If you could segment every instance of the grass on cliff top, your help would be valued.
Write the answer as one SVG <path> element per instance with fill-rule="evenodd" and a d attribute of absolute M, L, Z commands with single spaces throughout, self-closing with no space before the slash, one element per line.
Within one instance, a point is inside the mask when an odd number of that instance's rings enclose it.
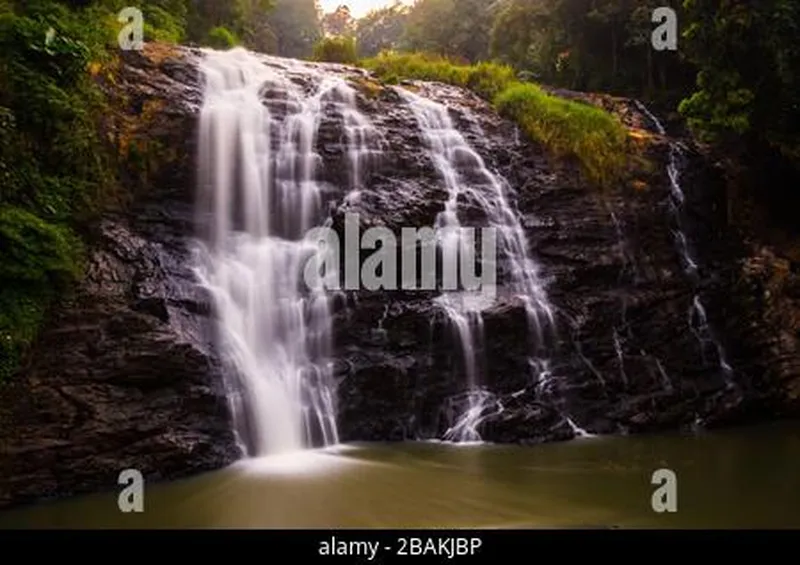
<path fill-rule="evenodd" d="M 445 58 L 425 54 L 385 52 L 374 58 L 361 61 L 360 66 L 372 71 L 385 82 L 394 83 L 407 79 L 441 82 L 466 88 L 493 104 L 500 114 L 515 121 L 532 140 L 541 143 L 556 159 L 575 159 L 589 182 L 604 188 L 621 181 L 625 176 L 627 165 L 627 130 L 615 116 L 596 106 L 564 99 L 548 94 L 535 84 L 520 81 L 512 67 L 493 63 L 470 65 L 457 64 Z"/>

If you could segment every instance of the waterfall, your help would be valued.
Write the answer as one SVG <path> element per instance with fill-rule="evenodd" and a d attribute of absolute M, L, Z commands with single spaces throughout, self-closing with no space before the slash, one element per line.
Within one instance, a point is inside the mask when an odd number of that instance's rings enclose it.
<path fill-rule="evenodd" d="M 685 156 L 683 147 L 677 141 L 669 141 L 669 159 L 667 167 L 667 173 L 670 181 L 671 195 L 671 208 L 677 227 L 674 232 L 676 246 L 683 262 L 687 274 L 697 283 L 699 282 L 699 272 L 698 263 L 692 252 L 683 224 L 683 208 L 685 201 L 685 196 L 681 182 L 682 160 Z M 727 386 L 734 387 L 734 372 L 727 359 L 726 353 L 721 343 L 717 338 L 707 318 L 706 309 L 698 292 L 694 297 L 688 313 L 688 321 L 690 329 L 697 338 L 700 345 L 701 355 L 705 361 L 708 347 L 712 347 L 717 359 L 718 366 Z M 635 103 L 639 110 L 649 118 L 660 135 L 665 136 L 667 131 L 656 116 L 650 112 L 638 99 Z"/>
<path fill-rule="evenodd" d="M 326 222 L 322 185 L 316 178 L 321 159 L 315 150 L 318 128 L 327 111 L 340 114 L 356 144 L 349 144 L 353 177 L 358 176 L 363 145 L 357 133 L 366 125 L 355 107 L 355 94 L 342 78 L 327 75 L 301 63 L 279 60 L 281 65 L 294 65 L 293 72 L 302 75 L 303 81 L 291 81 L 287 69 L 276 69 L 278 62 L 240 49 L 223 52 L 206 50 L 200 66 L 206 82 L 199 129 L 197 217 L 200 230 L 197 275 L 212 295 L 218 319 L 220 345 L 233 376 L 228 384 L 236 428 L 243 450 L 251 457 L 337 444 L 336 401 L 330 358 L 332 351 L 332 318 L 327 291 L 308 287 L 302 277 L 306 259 L 320 250 L 318 241 L 305 238 L 308 231 Z M 308 95 L 301 84 L 312 85 L 315 91 Z"/>
<path fill-rule="evenodd" d="M 620 371 L 620 381 L 626 390 L 630 386 L 630 380 L 626 371 L 626 340 L 634 338 L 627 317 L 628 304 L 629 298 L 624 292 L 620 298 L 620 325 L 613 328 L 612 335 L 612 341 Z M 635 282 L 639 283 L 641 275 L 635 255 L 631 250 L 625 236 L 625 230 L 622 222 L 610 205 L 608 211 L 614 225 L 619 248 L 619 253 L 622 263 L 619 279 L 620 284 L 624 281 L 625 276 L 631 276 Z M 671 394 L 675 388 L 660 359 L 640 348 L 639 357 L 647 362 L 648 370 L 654 380 L 659 382 L 666 393 Z"/>
<path fill-rule="evenodd" d="M 459 217 L 459 205 L 465 201 L 473 204 L 485 214 L 487 225 L 496 230 L 498 253 L 507 271 L 504 292 L 523 303 L 533 339 L 531 345 L 532 354 L 542 354 L 549 333 L 555 327 L 553 310 L 538 275 L 539 269 L 528 253 L 528 243 L 518 215 L 508 201 L 508 187 L 504 179 L 490 171 L 481 157 L 458 130 L 445 106 L 398 87 L 397 92 L 402 96 L 415 115 L 420 131 L 427 142 L 429 155 L 447 190 L 448 198 L 437 220 L 437 229 L 451 228 L 439 242 L 443 253 L 472 256 L 474 243 L 465 237 Z M 436 300 L 447 316 L 459 344 L 466 386 L 464 394 L 450 398 L 446 410 L 450 415 L 451 425 L 444 435 L 444 440 L 465 443 L 482 441 L 477 428 L 488 418 L 502 411 L 502 407 L 491 392 L 482 383 L 482 350 L 484 342 L 482 311 L 493 304 L 494 299 L 480 293 L 458 292 L 445 292 Z M 484 263 L 484 268 L 495 267 Z"/>
<path fill-rule="evenodd" d="M 348 147 L 348 156 L 350 164 L 350 191 L 345 198 L 349 203 L 357 203 L 363 188 L 363 177 L 366 169 L 375 164 L 381 155 L 383 145 L 385 141 L 377 129 L 366 116 L 357 109 L 356 91 L 343 82 L 338 82 L 335 92 L 339 95 L 339 111 L 343 118 Z"/>

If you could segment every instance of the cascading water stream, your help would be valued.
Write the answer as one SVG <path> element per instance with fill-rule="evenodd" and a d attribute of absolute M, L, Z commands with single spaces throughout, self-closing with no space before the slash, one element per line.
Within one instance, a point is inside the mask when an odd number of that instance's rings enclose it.
<path fill-rule="evenodd" d="M 308 257 L 321 252 L 319 243 L 305 235 L 325 221 L 321 186 L 316 177 L 321 158 L 315 151 L 318 128 L 327 110 L 340 113 L 347 126 L 363 127 L 352 90 L 340 77 L 330 77 L 306 67 L 292 68 L 317 88 L 311 96 L 282 72 L 267 64 L 269 59 L 238 49 L 226 52 L 205 51 L 201 66 L 206 82 L 200 121 L 199 152 L 198 222 L 202 229 L 197 274 L 213 296 L 219 320 L 221 346 L 236 378 L 228 384 L 237 432 L 248 456 L 260 456 L 338 443 L 334 386 L 330 362 L 332 329 L 329 296 L 323 288 L 308 288 L 302 274 Z M 357 168 L 363 147 L 351 145 L 351 163 Z"/>
<path fill-rule="evenodd" d="M 539 267 L 529 256 L 525 233 L 517 214 L 508 201 L 505 181 L 489 170 L 481 157 L 469 144 L 454 124 L 446 107 L 403 89 L 397 89 L 412 110 L 428 147 L 429 154 L 445 185 L 448 195 L 444 208 L 437 218 L 437 229 L 448 228 L 439 243 L 444 253 L 452 256 L 460 252 L 462 258 L 474 256 L 474 241 L 464 236 L 457 210 L 463 198 L 473 203 L 484 213 L 489 227 L 495 229 L 498 255 L 508 268 L 504 290 L 524 303 L 528 321 L 533 334 L 532 353 L 537 354 L 542 352 L 549 331 L 554 328 L 554 313 L 538 276 Z M 493 304 L 494 297 L 481 292 L 455 292 L 445 291 L 438 300 L 456 333 L 460 345 L 467 389 L 464 395 L 450 399 L 451 426 L 444 435 L 445 440 L 460 443 L 480 442 L 481 438 L 477 429 L 482 422 L 501 411 L 502 407 L 481 383 L 482 363 L 481 354 L 484 341 L 482 311 Z M 484 268 L 496 267 L 483 263 Z"/>
<path fill-rule="evenodd" d="M 350 191 L 346 197 L 347 200 L 353 203 L 357 202 L 363 189 L 364 172 L 381 156 L 384 140 L 380 133 L 368 118 L 357 109 L 357 98 L 355 90 L 343 82 L 339 82 L 336 91 L 340 97 L 340 106 L 339 111 L 343 119 L 348 145 L 348 154 L 350 165 Z"/>
<path fill-rule="evenodd" d="M 684 148 L 678 143 L 671 140 L 669 144 L 669 160 L 667 169 L 671 190 L 671 207 L 677 226 L 675 233 L 676 246 L 683 260 L 687 272 L 696 283 L 699 276 L 698 264 L 691 251 L 689 242 L 683 224 L 683 207 L 685 200 L 685 195 L 680 180 L 682 167 L 680 161 L 684 155 Z M 708 321 L 706 311 L 699 294 L 696 294 L 689 309 L 688 318 L 689 327 L 697 338 L 701 348 L 701 354 L 705 360 L 707 348 L 710 344 L 716 354 L 718 365 L 728 387 L 735 386 L 733 381 L 734 373 L 732 368 L 727 359 L 726 352 L 717 338 Z M 660 135 L 666 135 L 666 130 L 661 122 L 639 101 L 634 102 L 641 112 L 649 118 Z"/>
<path fill-rule="evenodd" d="M 630 384 L 630 380 L 626 371 L 626 359 L 629 355 L 626 351 L 626 341 L 635 339 L 627 318 L 628 300 L 627 294 L 623 293 L 620 299 L 620 325 L 614 328 L 612 334 L 612 340 L 620 371 L 620 379 L 626 390 Z M 641 280 L 641 274 L 637 265 L 635 255 L 631 249 L 625 236 L 625 231 L 622 221 L 609 205 L 609 214 L 614 225 L 619 248 L 619 254 L 623 265 L 620 272 L 619 281 L 621 285 L 626 277 L 631 277 L 636 284 Z M 670 394 L 674 389 L 672 381 L 658 358 L 642 349 L 638 351 L 640 358 L 647 361 L 649 371 L 654 380 L 659 381 L 664 391 Z"/>

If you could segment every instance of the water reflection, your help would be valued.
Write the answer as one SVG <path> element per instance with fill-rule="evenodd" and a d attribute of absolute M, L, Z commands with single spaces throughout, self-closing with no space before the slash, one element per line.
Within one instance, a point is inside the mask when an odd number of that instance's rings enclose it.
<path fill-rule="evenodd" d="M 271 528 L 383 527 L 388 528 L 463 527 L 510 528 L 595 526 L 648 527 L 800 527 L 800 426 L 779 425 L 693 436 L 656 436 L 617 438 L 592 438 L 567 443 L 529 447 L 499 446 L 455 446 L 435 443 L 359 445 L 304 453 L 293 456 L 245 461 L 219 472 L 176 483 L 147 486 L 144 514 L 124 515 L 117 510 L 117 492 L 19 510 L 0 515 L 0 527 L 199 528 L 219 527 Z M 657 468 L 671 468 L 678 476 L 678 513 L 656 515 L 649 503 L 655 487 L 649 481 Z"/>

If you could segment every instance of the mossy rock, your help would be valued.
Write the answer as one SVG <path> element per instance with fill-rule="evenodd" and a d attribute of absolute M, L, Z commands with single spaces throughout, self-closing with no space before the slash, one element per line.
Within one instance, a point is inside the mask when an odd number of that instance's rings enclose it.
<path fill-rule="evenodd" d="M 363 77 L 358 77 L 351 80 L 351 85 L 368 99 L 373 100 L 378 98 L 385 92 L 386 87 L 377 80 Z"/>

